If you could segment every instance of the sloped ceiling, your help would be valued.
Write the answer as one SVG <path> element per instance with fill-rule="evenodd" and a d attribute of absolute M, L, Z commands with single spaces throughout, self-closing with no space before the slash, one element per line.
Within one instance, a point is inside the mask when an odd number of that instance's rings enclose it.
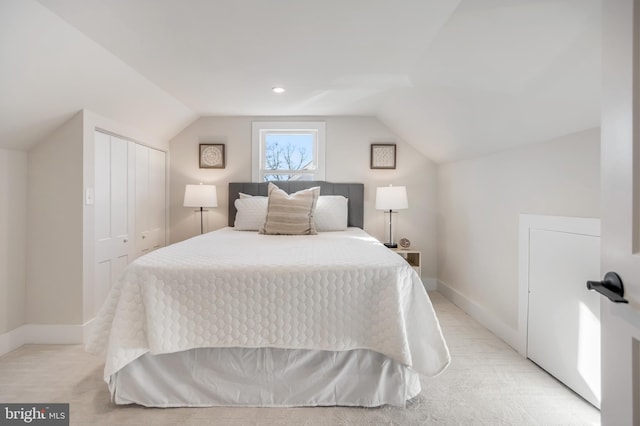
<path fill-rule="evenodd" d="M 0 58 L 8 71 L 0 79 L 0 147 L 27 147 L 79 109 L 86 108 L 168 139 L 196 117 L 206 115 L 376 115 L 406 141 L 437 162 L 452 161 L 546 139 L 599 125 L 600 47 L 600 0 L 328 0 L 322 1 L 268 0 L 0 0 Z M 279 96 L 270 91 L 277 84 L 288 90 Z"/>
<path fill-rule="evenodd" d="M 70 118 L 81 109 L 86 108 L 120 122 L 139 128 L 147 134 L 168 140 L 197 117 L 196 113 L 142 75 L 130 66 L 33 0 L 0 0 L 0 147 L 18 149 L 28 149 Z"/>

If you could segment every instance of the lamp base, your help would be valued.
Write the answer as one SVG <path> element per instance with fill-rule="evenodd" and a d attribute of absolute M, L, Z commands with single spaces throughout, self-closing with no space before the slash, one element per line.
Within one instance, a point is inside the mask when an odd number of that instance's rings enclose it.
<path fill-rule="evenodd" d="M 399 246 L 395 243 L 384 243 L 384 245 L 388 248 L 396 248 Z"/>

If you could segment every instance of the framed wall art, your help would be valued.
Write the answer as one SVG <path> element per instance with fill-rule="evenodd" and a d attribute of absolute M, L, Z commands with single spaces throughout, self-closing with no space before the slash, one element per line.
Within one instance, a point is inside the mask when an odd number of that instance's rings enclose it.
<path fill-rule="evenodd" d="M 225 157 L 225 144 L 199 144 L 199 164 L 200 168 L 225 168 L 226 164 Z"/>
<path fill-rule="evenodd" d="M 377 143 L 375 144 L 371 144 L 370 165 L 371 169 L 396 169 L 396 144 L 383 144 Z"/>

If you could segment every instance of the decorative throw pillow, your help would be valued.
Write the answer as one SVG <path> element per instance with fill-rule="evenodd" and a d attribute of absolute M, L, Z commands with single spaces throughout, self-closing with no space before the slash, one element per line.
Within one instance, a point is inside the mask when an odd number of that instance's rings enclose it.
<path fill-rule="evenodd" d="M 320 196 L 318 199 L 314 216 L 315 225 L 318 232 L 337 231 L 342 231 L 347 229 L 348 223 L 348 199 L 343 196 L 337 195 L 328 195 L 326 196 Z"/>
<path fill-rule="evenodd" d="M 266 218 L 268 201 L 266 197 L 253 197 L 249 196 L 236 199 L 234 203 L 237 211 L 234 223 L 234 229 L 242 231 L 259 231 L 264 225 Z"/>
<path fill-rule="evenodd" d="M 268 188 L 268 201 L 267 216 L 263 227 L 259 232 L 263 234 L 280 235 L 313 235 L 317 234 L 316 228 L 314 222 L 314 214 L 320 190 L 320 186 L 299 191 L 290 195 L 280 189 L 273 183 L 269 183 Z"/>

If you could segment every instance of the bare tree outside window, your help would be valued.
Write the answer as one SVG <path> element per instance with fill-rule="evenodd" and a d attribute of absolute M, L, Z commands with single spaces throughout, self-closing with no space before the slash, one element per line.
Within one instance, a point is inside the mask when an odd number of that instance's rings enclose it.
<path fill-rule="evenodd" d="M 292 173 L 290 172 L 308 170 L 313 167 L 313 135 L 307 134 L 268 134 L 265 143 L 265 170 L 274 171 L 274 173 L 264 174 L 264 181 L 305 180 L 309 176 L 301 173 Z"/>

